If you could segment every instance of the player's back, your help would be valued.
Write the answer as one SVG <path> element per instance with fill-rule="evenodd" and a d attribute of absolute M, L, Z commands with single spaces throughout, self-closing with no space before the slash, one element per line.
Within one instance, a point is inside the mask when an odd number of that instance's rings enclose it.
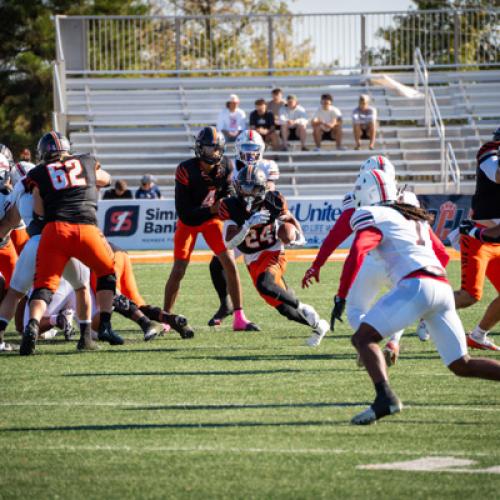
<path fill-rule="evenodd" d="M 98 195 L 96 184 L 96 170 L 100 168 L 99 163 L 89 154 L 65 156 L 59 160 L 45 161 L 39 164 L 27 174 L 28 184 L 32 183 L 38 188 L 44 203 L 44 217 L 47 222 L 58 221 L 86 224 L 97 224 L 96 212 Z"/>
<path fill-rule="evenodd" d="M 351 219 L 351 226 L 355 232 L 370 227 L 375 227 L 382 235 L 382 240 L 374 252 L 385 261 L 387 271 L 393 282 L 397 282 L 409 274 L 423 268 L 434 268 L 442 270 L 442 267 L 433 249 L 429 224 L 424 221 L 409 220 L 397 210 L 388 206 L 372 206 L 368 207 L 362 207 L 355 212 Z"/>

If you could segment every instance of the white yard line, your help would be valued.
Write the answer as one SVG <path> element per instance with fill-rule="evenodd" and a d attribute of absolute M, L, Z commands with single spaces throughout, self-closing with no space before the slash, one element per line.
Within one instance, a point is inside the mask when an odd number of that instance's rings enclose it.
<path fill-rule="evenodd" d="M 36 451 L 99 452 L 107 451 L 112 452 L 123 452 L 143 454 L 154 453 L 183 453 L 202 454 L 206 453 L 225 454 L 263 454 L 318 455 L 337 455 L 344 454 L 384 456 L 414 456 L 429 455 L 440 456 L 444 454 L 452 456 L 495 457 L 494 453 L 488 452 L 460 451 L 448 451 L 440 450 L 435 452 L 418 450 L 413 451 L 407 450 L 382 451 L 371 449 L 317 448 L 259 448 L 255 447 L 245 448 L 201 446 L 192 447 L 174 446 L 148 446 L 108 445 L 84 445 L 26 446 L 18 444 L 14 445 L 0 445 L 0 450 L 7 451 L 14 451 L 23 450 Z"/>

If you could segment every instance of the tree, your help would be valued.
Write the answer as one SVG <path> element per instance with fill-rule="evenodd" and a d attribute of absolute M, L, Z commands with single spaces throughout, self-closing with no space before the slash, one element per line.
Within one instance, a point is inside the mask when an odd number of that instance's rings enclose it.
<path fill-rule="evenodd" d="M 380 48 L 372 48 L 367 51 L 368 65 L 412 65 L 415 48 L 419 47 L 426 62 L 432 65 L 443 65 L 459 63 L 468 65 L 473 64 L 495 62 L 497 51 L 495 33 L 498 28 L 498 15 L 492 10 L 495 2 L 488 0 L 412 0 L 417 8 L 394 18 L 393 26 L 377 31 L 377 37 L 385 41 L 385 46 Z M 447 14 L 428 12 L 429 10 L 447 10 Z M 464 11 L 466 9 L 476 9 L 475 13 Z"/>
<path fill-rule="evenodd" d="M 53 18 L 57 14 L 143 14 L 147 12 L 147 8 L 143 3 L 132 0 L 38 0 L 23 1 L 15 0 L 3 0 L 0 4 L 0 17 L 3 21 L 0 36 L 0 142 L 9 145 L 15 154 L 25 147 L 33 149 L 39 137 L 51 126 L 50 119 L 52 107 L 52 73 L 51 64 L 55 57 L 55 39 Z"/>

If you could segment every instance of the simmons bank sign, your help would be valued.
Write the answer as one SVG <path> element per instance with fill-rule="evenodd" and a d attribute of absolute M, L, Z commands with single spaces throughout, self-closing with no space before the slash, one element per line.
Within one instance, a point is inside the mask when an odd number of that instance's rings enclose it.
<path fill-rule="evenodd" d="M 158 250 L 172 249 L 177 217 L 173 200 L 100 200 L 98 212 L 99 225 L 104 234 L 110 241 L 127 250 Z M 287 197 L 289 209 L 301 224 L 310 247 L 319 247 L 331 228 L 342 213 L 342 198 L 320 199 L 301 197 Z M 470 196 L 452 195 L 419 195 L 420 203 L 435 215 L 434 230 L 443 241 L 448 244 L 448 236 L 469 213 Z M 196 248 L 201 249 L 208 249 L 200 234 Z M 341 247 L 349 247 L 351 240 L 349 238 Z"/>

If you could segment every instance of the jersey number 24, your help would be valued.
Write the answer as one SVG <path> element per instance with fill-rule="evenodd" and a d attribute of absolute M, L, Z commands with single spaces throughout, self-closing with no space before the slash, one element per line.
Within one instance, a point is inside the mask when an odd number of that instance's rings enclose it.
<path fill-rule="evenodd" d="M 46 165 L 52 184 L 55 190 L 62 190 L 75 187 L 83 187 L 87 185 L 86 179 L 82 176 L 83 170 L 81 163 L 78 159 L 70 159 L 64 162 L 59 161 Z"/>

